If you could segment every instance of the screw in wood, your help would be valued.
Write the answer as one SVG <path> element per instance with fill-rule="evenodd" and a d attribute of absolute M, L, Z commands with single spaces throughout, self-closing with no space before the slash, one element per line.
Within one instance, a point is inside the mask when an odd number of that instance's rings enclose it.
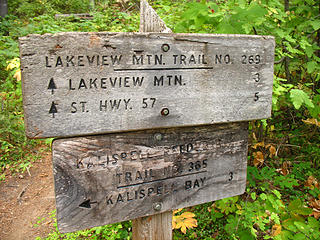
<path fill-rule="evenodd" d="M 167 52 L 170 50 L 170 46 L 167 44 L 163 44 L 161 47 L 162 51 Z"/>
<path fill-rule="evenodd" d="M 163 108 L 161 111 L 161 115 L 163 116 L 167 116 L 169 113 L 169 109 L 167 108 Z"/>
<path fill-rule="evenodd" d="M 162 208 L 162 203 L 158 202 L 153 204 L 153 209 L 156 211 L 160 211 Z"/>
<path fill-rule="evenodd" d="M 154 135 L 154 139 L 158 141 L 160 141 L 164 138 L 163 137 L 161 133 L 157 133 Z"/>

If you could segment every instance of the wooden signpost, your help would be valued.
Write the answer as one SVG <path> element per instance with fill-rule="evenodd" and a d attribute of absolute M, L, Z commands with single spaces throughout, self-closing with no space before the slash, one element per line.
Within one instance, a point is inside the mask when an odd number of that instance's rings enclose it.
<path fill-rule="evenodd" d="M 133 240 L 168 240 L 172 238 L 171 224 L 172 210 L 241 194 L 245 191 L 246 177 L 248 125 L 249 120 L 267 118 L 271 115 L 274 38 L 269 36 L 224 35 L 202 34 L 173 34 L 146 1 L 141 1 L 141 18 L 140 33 L 64 33 L 26 36 L 20 39 L 21 63 L 26 130 L 27 136 L 31 138 L 61 137 L 53 142 L 53 159 L 58 226 L 62 233 L 126 220 L 133 219 Z"/>

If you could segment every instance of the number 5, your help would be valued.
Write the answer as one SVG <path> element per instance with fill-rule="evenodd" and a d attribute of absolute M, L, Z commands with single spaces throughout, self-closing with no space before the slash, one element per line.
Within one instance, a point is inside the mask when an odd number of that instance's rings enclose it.
<path fill-rule="evenodd" d="M 259 95 L 258 97 L 259 92 L 256 92 L 255 94 L 254 101 L 258 101 L 259 99 Z"/>

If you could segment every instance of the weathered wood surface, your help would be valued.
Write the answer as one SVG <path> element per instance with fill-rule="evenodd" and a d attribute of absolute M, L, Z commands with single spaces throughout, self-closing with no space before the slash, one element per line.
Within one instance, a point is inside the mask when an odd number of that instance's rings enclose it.
<path fill-rule="evenodd" d="M 132 222 L 132 239 L 135 240 L 171 240 L 172 238 L 172 211 L 168 211 L 163 213 L 157 214 L 151 216 L 143 217 L 136 219 L 135 218 Z"/>
<path fill-rule="evenodd" d="M 155 33 L 61 33 L 53 35 L 31 35 L 20 39 L 21 64 L 23 84 L 23 96 L 27 137 L 33 138 L 58 137 L 84 135 L 131 130 L 198 125 L 259 119 L 270 117 L 273 79 L 274 37 L 264 36 Z"/>
<path fill-rule="evenodd" d="M 143 0 L 141 0 L 140 3 L 140 27 L 139 31 L 142 32 L 154 32 L 171 33 L 172 31 L 171 29 L 167 27 L 163 20 L 159 17 L 155 10 L 149 5 L 147 1 Z"/>
<path fill-rule="evenodd" d="M 172 211 L 168 211 L 149 216 L 137 218 L 132 220 L 132 240 L 172 240 Z M 140 32 L 172 32 L 171 29 L 167 28 L 165 24 L 162 19 L 158 16 L 154 10 L 148 3 L 146 0 L 140 0 Z"/>
<path fill-rule="evenodd" d="M 58 225 L 61 232 L 66 232 L 152 215 L 170 210 L 199 204 L 241 194 L 245 191 L 246 179 L 247 140 L 247 123 L 230 123 L 227 124 L 180 128 L 161 129 L 157 132 L 150 130 L 143 131 L 64 139 L 58 139 L 53 142 L 53 160 Z"/>
<path fill-rule="evenodd" d="M 55 14 L 55 18 L 57 19 L 62 18 L 73 17 L 77 17 L 81 19 L 93 19 L 93 15 L 89 13 L 81 13 L 79 14 Z"/>

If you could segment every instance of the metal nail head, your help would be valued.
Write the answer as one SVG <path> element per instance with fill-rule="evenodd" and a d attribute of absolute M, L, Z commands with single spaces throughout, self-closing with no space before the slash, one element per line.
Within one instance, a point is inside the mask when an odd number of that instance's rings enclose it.
<path fill-rule="evenodd" d="M 158 203 L 154 203 L 153 205 L 153 209 L 156 211 L 160 211 L 162 208 L 162 203 L 156 202 Z"/>
<path fill-rule="evenodd" d="M 158 141 L 160 141 L 164 138 L 163 137 L 161 133 L 157 133 L 154 135 L 154 139 Z"/>
<path fill-rule="evenodd" d="M 163 108 L 161 111 L 161 115 L 163 116 L 167 116 L 169 113 L 169 109 L 167 108 Z"/>
<path fill-rule="evenodd" d="M 167 52 L 170 50 L 170 46 L 167 44 L 163 44 L 161 47 L 162 51 Z"/>

